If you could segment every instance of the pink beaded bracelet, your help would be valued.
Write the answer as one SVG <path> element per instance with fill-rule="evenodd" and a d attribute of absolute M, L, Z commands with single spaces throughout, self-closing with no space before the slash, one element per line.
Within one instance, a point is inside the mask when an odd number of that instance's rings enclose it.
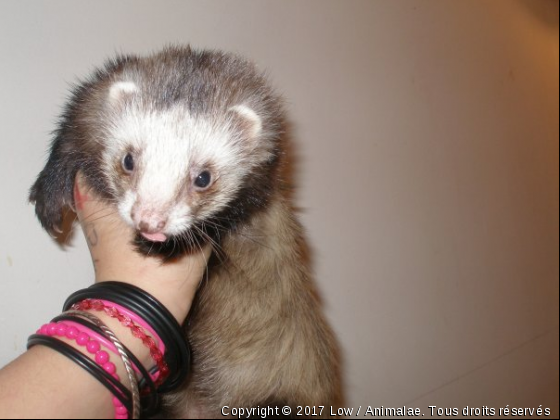
<path fill-rule="evenodd" d="M 85 347 L 88 353 L 94 355 L 95 362 L 99 365 L 109 374 L 119 381 L 121 380 L 116 372 L 116 366 L 110 360 L 110 356 L 102 347 L 98 340 L 91 338 L 91 331 L 85 332 L 84 330 L 73 325 L 69 325 L 65 322 L 51 322 L 42 326 L 36 333 L 41 335 L 64 337 L 68 339 L 73 340 L 80 346 Z M 119 399 L 114 396 L 112 400 L 115 410 L 115 419 L 128 419 L 128 411 Z"/>
<path fill-rule="evenodd" d="M 106 350 L 110 351 L 117 356 L 119 356 L 118 350 L 113 343 L 103 336 L 92 330 L 88 330 L 88 334 L 92 340 L 97 340 Z M 79 328 L 84 328 L 84 326 L 76 322 L 68 320 L 63 321 L 68 327 L 73 326 Z M 142 372 L 138 368 L 135 363 L 132 362 L 131 365 L 136 374 L 143 376 Z M 159 375 L 157 372 L 154 374 L 150 374 L 147 372 L 150 376 L 153 381 L 155 381 Z"/>
<path fill-rule="evenodd" d="M 167 377 L 170 371 L 166 361 L 164 357 L 165 349 L 163 342 L 151 327 L 139 317 L 131 312 L 114 303 L 106 301 L 94 299 L 87 299 L 72 305 L 72 309 L 76 310 L 87 311 L 89 310 L 102 311 L 111 317 L 116 319 L 124 326 L 130 329 L 134 337 L 140 339 L 145 346 L 150 350 L 150 355 L 158 367 L 158 371 L 154 374 L 153 378 L 156 382 L 156 386 L 161 384 Z M 143 328 L 145 328 L 152 336 L 147 335 Z M 158 342 L 157 344 L 153 337 L 157 338 Z M 137 324 L 138 320 L 142 327 Z"/>

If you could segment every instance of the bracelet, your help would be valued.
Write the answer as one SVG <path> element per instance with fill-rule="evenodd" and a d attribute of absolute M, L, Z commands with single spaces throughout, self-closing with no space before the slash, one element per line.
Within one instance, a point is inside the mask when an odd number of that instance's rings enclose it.
<path fill-rule="evenodd" d="M 112 393 L 116 419 L 138 418 L 139 414 L 150 416 L 158 406 L 158 394 L 172 390 L 181 385 L 188 373 L 190 362 L 190 350 L 184 331 L 172 314 L 155 298 L 138 287 L 125 283 L 113 281 L 95 284 L 89 288 L 80 290 L 71 295 L 64 304 L 64 313 L 39 329 L 36 334 L 29 336 L 28 349 L 38 345 L 46 346 L 65 356 L 80 366 L 94 377 Z M 123 345 L 110 329 L 95 315 L 87 310 L 103 311 L 131 330 L 133 336 L 139 339 L 148 349 L 157 366 L 148 371 L 133 353 Z M 130 383 L 130 391 L 121 383 L 114 364 L 109 361 L 109 355 L 102 347 L 120 356 Z M 57 336 L 75 340 L 78 345 L 86 348 L 87 352 L 93 355 L 95 360 L 58 338 Z M 140 384 L 135 372 L 139 373 Z"/>
<path fill-rule="evenodd" d="M 132 368 L 130 360 L 124 349 L 122 344 L 110 329 L 96 316 L 90 313 L 82 311 L 71 310 L 66 312 L 66 314 L 79 316 L 87 319 L 93 323 L 101 329 L 117 349 L 125 368 L 129 380 L 132 397 L 132 418 L 138 418 L 140 411 L 140 397 L 137 380 Z M 100 346 L 98 342 L 96 346 Z"/>
<path fill-rule="evenodd" d="M 86 300 L 73 304 L 71 308 L 77 310 L 86 311 L 91 309 L 104 312 L 109 316 L 118 320 L 124 326 L 130 329 L 133 336 L 141 340 L 144 345 L 150 350 L 150 354 L 158 368 L 158 374 L 156 380 L 156 385 L 160 385 L 168 374 L 169 369 L 162 353 L 165 347 L 159 338 L 161 345 L 159 348 L 154 339 L 146 334 L 143 329 L 138 326 L 128 315 L 123 315 L 119 309 L 111 303 L 99 300 L 91 299 Z M 153 334 L 157 336 L 154 331 Z"/>
<path fill-rule="evenodd" d="M 190 361 L 190 350 L 183 331 L 181 327 L 166 308 L 154 298 L 143 290 L 129 284 L 120 282 L 104 282 L 95 284 L 72 294 L 66 301 L 64 305 L 64 310 L 68 309 L 73 305 L 87 299 L 100 299 L 113 302 L 133 312 L 150 325 L 161 339 L 165 345 L 166 350 L 165 359 L 170 371 L 169 375 L 159 387 L 158 392 L 166 392 L 176 388 L 183 382 L 188 372 Z"/>
<path fill-rule="evenodd" d="M 52 349 L 65 356 L 80 366 L 94 377 L 115 396 L 113 398 L 113 403 L 115 407 L 115 418 L 128 418 L 127 414 L 132 408 L 130 401 L 130 392 L 117 380 L 100 365 L 105 364 L 109 361 L 100 355 L 97 363 L 68 344 L 49 335 L 34 334 L 29 337 L 27 345 L 27 350 L 37 345 L 41 345 Z M 47 333 L 51 332 L 55 330 L 57 334 L 60 330 L 56 324 L 47 324 Z M 68 329 L 74 332 L 79 331 L 76 329 Z M 42 326 L 41 331 L 46 331 Z M 65 335 L 68 334 L 68 330 Z"/>
<path fill-rule="evenodd" d="M 136 314 L 117 304 L 111 302 L 100 300 L 100 304 L 104 306 L 104 311 L 115 314 L 123 318 L 123 321 L 126 322 L 126 326 L 137 324 L 137 326 L 148 332 L 151 335 L 152 339 L 156 341 L 157 347 L 162 354 L 165 354 L 166 349 L 165 345 L 154 329 L 141 318 Z"/>
<path fill-rule="evenodd" d="M 118 282 L 105 282 L 92 285 L 89 289 L 98 290 L 103 290 L 110 295 L 124 298 L 123 303 L 117 302 L 128 308 L 152 324 L 163 340 L 167 347 L 168 363 L 171 371 L 175 373 L 159 387 L 159 392 L 165 392 L 179 387 L 186 377 L 190 366 L 190 349 L 187 342 L 185 333 L 176 320 L 164 306 L 152 296 L 138 287 L 126 283 Z M 161 328 L 162 333 L 159 332 L 158 324 Z M 133 304 L 132 308 L 126 304 Z M 141 312 L 135 310 L 137 307 Z"/>
<path fill-rule="evenodd" d="M 141 397 L 142 413 L 142 417 L 151 417 L 157 410 L 159 403 L 158 394 L 154 383 L 152 377 L 131 351 L 123 344 L 123 348 L 130 359 L 134 370 L 140 374 L 141 378 L 139 385 Z M 62 314 L 54 318 L 51 322 L 59 322 L 63 321 L 69 327 L 73 326 L 79 329 L 83 327 L 87 328 L 89 336 L 98 341 L 109 350 L 118 355 L 117 349 L 104 334 L 100 328 L 85 319 L 75 316 Z"/>

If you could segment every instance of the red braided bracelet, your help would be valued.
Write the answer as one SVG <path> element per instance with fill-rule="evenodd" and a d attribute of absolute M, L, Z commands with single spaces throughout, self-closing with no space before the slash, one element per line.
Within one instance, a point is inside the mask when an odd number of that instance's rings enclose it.
<path fill-rule="evenodd" d="M 109 306 L 99 300 L 91 299 L 87 299 L 71 306 L 75 310 L 80 310 L 85 311 L 89 310 L 102 311 L 112 318 L 116 319 L 124 326 L 130 329 L 133 336 L 141 340 L 144 345 L 149 349 L 150 355 L 158 367 L 159 376 L 155 382 L 156 386 L 159 386 L 169 374 L 169 368 L 161 351 L 155 341 L 151 336 L 147 335 L 143 328 L 139 326 L 129 317 L 121 313 L 117 308 Z"/>

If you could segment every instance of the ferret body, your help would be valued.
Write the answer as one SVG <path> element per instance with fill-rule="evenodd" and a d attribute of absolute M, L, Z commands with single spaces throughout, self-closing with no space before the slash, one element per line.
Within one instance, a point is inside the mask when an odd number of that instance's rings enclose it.
<path fill-rule="evenodd" d="M 192 348 L 191 373 L 183 388 L 166 399 L 166 407 L 174 417 L 221 417 L 221 407 L 291 406 L 295 417 L 297 406 L 337 406 L 340 401 L 340 382 L 335 341 L 321 313 L 320 305 L 310 275 L 302 229 L 293 214 L 283 170 L 285 121 L 281 101 L 253 65 L 231 54 L 172 47 L 146 58 L 127 56 L 117 58 L 76 88 L 60 120 L 46 165 L 31 190 L 30 200 L 35 203 L 37 216 L 46 230 L 53 233 L 62 223 L 62 207 L 73 204 L 73 184 L 77 171 L 81 171 L 90 185 L 106 200 L 115 204 L 124 220 L 137 230 L 135 241 L 138 251 L 170 259 L 210 242 L 214 247 L 215 259 L 195 299 L 185 328 Z"/>

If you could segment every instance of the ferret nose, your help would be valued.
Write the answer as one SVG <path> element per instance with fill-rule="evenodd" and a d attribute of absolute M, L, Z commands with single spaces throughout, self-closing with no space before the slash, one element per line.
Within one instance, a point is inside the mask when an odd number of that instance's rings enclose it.
<path fill-rule="evenodd" d="M 155 220 L 150 220 L 146 221 L 142 220 L 139 224 L 138 227 L 140 231 L 147 233 L 152 233 L 161 232 L 164 228 L 167 222 L 163 220 L 159 221 Z"/>
<path fill-rule="evenodd" d="M 134 208 L 132 211 L 131 216 L 138 230 L 145 233 L 155 233 L 162 232 L 165 227 L 167 223 L 167 217 L 159 212 L 152 209 L 140 209 Z"/>

